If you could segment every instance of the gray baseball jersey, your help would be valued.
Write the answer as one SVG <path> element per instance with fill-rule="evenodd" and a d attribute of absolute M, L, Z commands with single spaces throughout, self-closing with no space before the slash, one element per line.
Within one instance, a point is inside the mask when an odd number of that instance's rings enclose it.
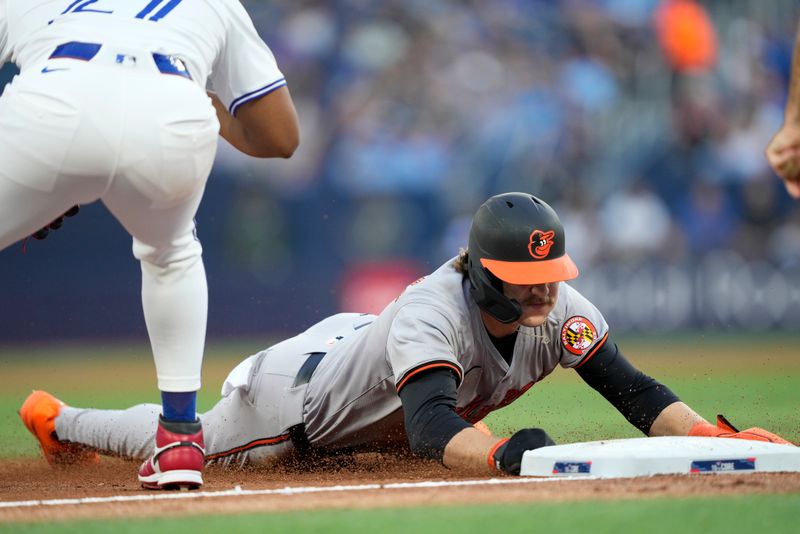
<path fill-rule="evenodd" d="M 574 368 L 593 355 L 607 338 L 608 326 L 599 311 L 572 287 L 562 282 L 555 307 L 544 324 L 535 328 L 521 327 L 510 365 L 503 359 L 490 340 L 477 307 L 469 293 L 469 281 L 454 269 L 452 259 L 433 273 L 411 285 L 378 315 L 339 314 L 326 319 L 298 335 L 249 358 L 234 369 L 223 386 L 223 400 L 203 417 L 208 459 L 229 462 L 254 461 L 281 454 L 290 448 L 289 428 L 302 423 L 311 446 L 324 450 L 347 448 L 377 448 L 405 441 L 404 419 L 398 391 L 416 374 L 435 367 L 451 368 L 458 378 L 457 412 L 469 422 L 477 422 L 494 410 L 507 405 L 559 366 Z M 84 428 L 109 426 L 108 418 L 70 408 L 57 421 L 57 431 L 61 438 L 87 443 L 86 435 L 78 430 L 80 412 Z M 118 429 L 132 445 L 116 445 L 118 452 L 130 455 L 147 447 L 138 433 L 148 428 L 147 424 L 135 424 L 136 432 L 124 430 L 136 421 L 157 416 L 157 410 L 138 407 Z M 297 374 L 310 353 L 326 353 L 307 383 L 297 384 Z M 115 423 L 125 419 L 118 413 Z M 95 416 L 97 424 L 88 423 Z"/>
<path fill-rule="evenodd" d="M 494 410 L 507 405 L 560 365 L 573 368 L 605 338 L 608 327 L 599 311 L 575 290 L 562 282 L 556 307 L 542 326 L 535 328 L 521 327 L 510 366 L 501 356 L 491 341 L 482 321 L 479 310 L 469 293 L 469 281 L 455 270 L 452 259 L 429 276 L 411 285 L 367 326 L 359 330 L 357 324 L 344 325 L 310 380 L 304 407 L 304 421 L 310 442 L 322 447 L 353 446 L 372 441 L 386 429 L 389 419 L 397 431 L 390 434 L 403 436 L 403 416 L 398 392 L 413 375 L 437 367 L 451 368 L 458 377 L 457 412 L 470 423 L 477 422 Z"/>

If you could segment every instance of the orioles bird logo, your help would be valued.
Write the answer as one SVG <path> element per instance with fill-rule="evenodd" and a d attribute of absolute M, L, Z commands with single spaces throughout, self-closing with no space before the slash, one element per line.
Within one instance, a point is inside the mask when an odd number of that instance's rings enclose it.
<path fill-rule="evenodd" d="M 555 235 L 554 231 L 548 231 L 534 230 L 530 236 L 530 241 L 528 247 L 530 255 L 536 259 L 543 259 L 547 257 L 553 244 L 553 239 Z"/>

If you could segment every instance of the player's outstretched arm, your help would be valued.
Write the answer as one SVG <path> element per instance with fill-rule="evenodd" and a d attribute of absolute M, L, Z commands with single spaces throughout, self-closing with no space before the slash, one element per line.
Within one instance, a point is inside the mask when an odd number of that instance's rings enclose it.
<path fill-rule="evenodd" d="M 501 440 L 497 437 L 487 436 L 478 429 L 470 427 L 462 430 L 448 442 L 444 450 L 442 461 L 448 468 L 477 473 L 498 473 L 493 461 L 489 461 L 498 447 L 507 441 L 506 439 Z"/>
<path fill-rule="evenodd" d="M 648 435 L 652 437 L 659 436 L 684 436 L 689 435 L 690 430 L 699 423 L 705 423 L 706 421 L 686 404 L 679 401 L 671 404 L 664 408 L 656 418 L 651 427 Z"/>
<path fill-rule="evenodd" d="M 522 458 L 525 452 L 543 447 L 555 445 L 555 443 L 544 430 L 537 428 L 528 428 L 519 430 L 510 437 L 499 440 L 495 437 L 488 436 L 476 428 L 466 428 L 453 437 L 445 448 L 443 462 L 448 467 L 471 471 L 496 473 L 501 472 L 512 475 L 520 475 Z"/>
<path fill-rule="evenodd" d="M 478 473 L 492 472 L 493 468 L 487 461 L 491 451 L 500 440 L 472 426 L 455 412 L 457 393 L 457 383 L 455 375 L 448 368 L 434 368 L 415 375 L 405 383 L 398 392 L 402 403 L 405 417 L 405 427 L 412 453 L 420 457 L 438 460 L 449 468 Z"/>
<path fill-rule="evenodd" d="M 718 416 L 718 422 L 716 426 L 709 423 L 683 402 L 665 386 L 640 371 L 627 360 L 616 345 L 609 340 L 599 349 L 591 359 L 578 365 L 576 370 L 583 380 L 600 393 L 626 417 L 628 421 L 649 436 L 708 436 L 760 440 L 778 443 L 789 443 L 782 438 L 765 430 L 756 427 L 740 432 L 727 422 L 722 416 Z"/>
<path fill-rule="evenodd" d="M 284 86 L 264 96 L 242 105 L 236 110 L 236 116 L 232 115 L 216 94 L 209 93 L 220 123 L 220 135 L 241 152 L 255 157 L 268 158 L 276 157 L 283 158 L 290 158 L 299 145 L 300 138 L 298 117 L 288 88 Z"/>
<path fill-rule="evenodd" d="M 524 429 L 517 432 L 510 438 L 500 439 L 486 429 L 482 430 L 468 423 L 455 412 L 457 384 L 455 376 L 448 369 L 440 368 L 425 371 L 407 381 L 398 392 L 404 409 L 406 431 L 412 452 L 417 456 L 439 460 L 447 467 L 465 472 L 495 474 L 499 471 L 514 475 L 519 475 L 522 456 L 525 451 L 555 444 L 542 429 Z"/>
<path fill-rule="evenodd" d="M 654 422 L 650 430 L 649 436 L 685 436 L 734 438 L 785 444 L 791 443 L 779 436 L 761 428 L 755 427 L 740 431 L 736 428 L 722 415 L 717 415 L 717 425 L 709 423 L 683 402 L 675 402 L 664 409 Z"/>
<path fill-rule="evenodd" d="M 669 388 L 636 368 L 623 354 L 610 338 L 590 359 L 585 360 L 576 367 L 576 371 L 587 384 L 597 391 L 609 402 L 634 426 L 646 435 L 685 435 L 691 426 L 692 416 L 686 410 L 691 411 Z M 655 430 L 663 434 L 654 434 L 654 426 L 659 417 L 663 417 L 661 423 Z M 696 420 L 703 420 L 698 415 Z M 679 405 L 686 409 L 678 409 Z"/>

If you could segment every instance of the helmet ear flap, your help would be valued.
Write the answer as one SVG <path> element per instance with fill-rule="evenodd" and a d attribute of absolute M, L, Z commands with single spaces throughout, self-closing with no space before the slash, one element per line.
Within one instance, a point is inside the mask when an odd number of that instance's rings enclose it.
<path fill-rule="evenodd" d="M 468 261 L 469 278 L 471 283 L 471 294 L 477 305 L 503 324 L 512 323 L 520 318 L 522 311 L 520 304 L 516 300 L 507 298 L 496 286 L 502 287 L 502 282 L 480 265 L 473 263 L 471 256 Z"/>

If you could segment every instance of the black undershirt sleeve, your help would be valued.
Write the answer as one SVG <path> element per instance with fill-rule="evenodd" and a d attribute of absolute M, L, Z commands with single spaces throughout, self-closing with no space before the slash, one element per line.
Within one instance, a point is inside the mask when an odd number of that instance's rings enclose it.
<path fill-rule="evenodd" d="M 628 361 L 615 344 L 610 339 L 585 363 L 575 369 L 583 380 L 605 398 L 634 426 L 647 435 L 654 421 L 665 407 L 680 400 L 670 389 L 637 369 Z"/>
<path fill-rule="evenodd" d="M 471 425 L 456 414 L 457 384 L 456 377 L 450 369 L 438 368 L 423 372 L 411 378 L 404 386 L 399 393 L 405 415 L 405 427 L 412 453 L 423 458 L 442 460 L 445 446 L 457 433 Z"/>

